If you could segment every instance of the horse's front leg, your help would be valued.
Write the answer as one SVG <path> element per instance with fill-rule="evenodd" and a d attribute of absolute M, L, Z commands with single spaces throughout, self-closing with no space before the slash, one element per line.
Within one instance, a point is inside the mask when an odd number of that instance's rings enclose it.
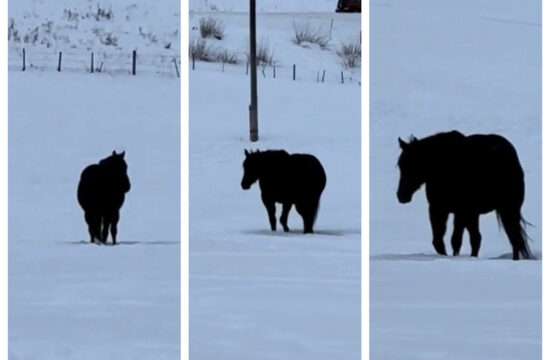
<path fill-rule="evenodd" d="M 463 235 L 465 227 L 464 216 L 461 214 L 454 214 L 454 226 L 453 233 L 451 238 L 451 242 L 453 250 L 453 255 L 455 256 L 459 255 L 462 243 Z"/>
<path fill-rule="evenodd" d="M 429 210 L 430 221 L 432 227 L 433 239 L 432 243 L 436 252 L 441 255 L 447 255 L 445 248 L 444 240 L 444 236 L 446 229 L 446 223 L 448 218 L 449 212 L 442 209 L 436 206 L 430 205 Z"/>
<path fill-rule="evenodd" d="M 468 219 L 466 226 L 470 236 L 471 252 L 471 257 L 477 257 L 479 253 L 481 242 L 481 234 L 479 230 L 479 215 L 477 214 L 475 215 L 471 215 Z"/>
<path fill-rule="evenodd" d="M 107 220 L 109 224 L 110 222 L 110 231 L 113 245 L 116 245 L 116 241 L 117 233 L 118 231 L 117 226 L 119 219 L 119 210 L 115 210 L 109 214 Z"/>
<path fill-rule="evenodd" d="M 262 193 L 262 201 L 267 211 L 271 228 L 272 231 L 276 231 L 276 217 L 275 213 L 276 213 L 275 201 L 271 199 L 267 196 Z"/>
<path fill-rule="evenodd" d="M 291 201 L 287 203 L 283 203 L 282 213 L 280 217 L 280 224 L 282 225 L 285 232 L 289 232 L 289 229 L 287 224 L 289 212 L 290 212 L 292 205 Z"/>
<path fill-rule="evenodd" d="M 104 244 L 106 244 L 109 231 L 110 223 L 107 217 L 103 215 L 102 220 L 101 238 L 101 242 Z"/>

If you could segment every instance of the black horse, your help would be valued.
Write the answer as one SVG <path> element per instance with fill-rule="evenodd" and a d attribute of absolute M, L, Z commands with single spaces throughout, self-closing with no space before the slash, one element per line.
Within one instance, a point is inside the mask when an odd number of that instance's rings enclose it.
<path fill-rule="evenodd" d="M 481 241 L 481 235 L 479 231 L 479 216 L 494 210 L 508 237 L 513 250 L 513 259 L 518 260 L 520 256 L 527 259 L 531 257 L 525 230 L 525 221 L 520 213 L 524 198 L 524 174 L 516 152 L 511 143 L 499 135 L 482 135 L 478 134 L 466 136 L 457 131 L 451 131 L 430 136 L 420 140 L 412 137 L 408 143 L 399 138 L 399 144 L 402 150 L 398 163 L 401 174 L 397 196 L 400 203 L 409 203 L 414 193 L 424 184 L 429 205 L 429 215 L 433 236 L 433 246 L 438 254 L 447 255 L 443 239 L 446 229 L 446 223 L 450 213 L 454 213 L 454 229 L 451 240 L 454 255 L 459 255 L 464 229 L 468 229 L 471 246 L 471 256 L 478 257 Z"/>
<path fill-rule="evenodd" d="M 322 165 L 315 156 L 307 154 L 290 154 L 283 150 L 272 150 L 251 152 L 245 151 L 245 159 L 243 165 L 244 173 L 241 185 L 244 190 L 249 189 L 258 179 L 263 203 L 267 210 L 272 232 L 276 230 L 275 203 L 282 203 L 283 207 L 280 222 L 285 232 L 289 231 L 287 221 L 292 205 L 296 206 L 297 211 L 303 219 L 304 233 L 313 233 L 313 227 L 318 209 L 321 195 L 326 185 L 326 176 Z"/>
<path fill-rule="evenodd" d="M 94 242 L 96 239 L 102 243 L 106 243 L 110 228 L 113 245 L 116 244 L 117 226 L 119 219 L 119 211 L 123 204 L 125 198 L 125 194 L 129 191 L 131 186 L 127 173 L 127 165 L 124 159 L 125 152 L 118 154 L 114 151 L 112 155 L 102 160 L 97 164 L 90 165 L 83 170 L 78 187 L 77 194 L 78 201 L 84 212 L 85 218 L 90 236 L 90 241 Z"/>

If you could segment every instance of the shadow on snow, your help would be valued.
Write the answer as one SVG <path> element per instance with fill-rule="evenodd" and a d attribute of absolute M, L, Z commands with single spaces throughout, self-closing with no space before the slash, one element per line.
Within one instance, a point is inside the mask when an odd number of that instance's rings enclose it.
<path fill-rule="evenodd" d="M 64 243 L 75 245 L 85 245 L 108 246 L 132 246 L 136 245 L 155 246 L 161 246 L 178 245 L 181 243 L 178 241 L 118 241 L 116 245 L 112 245 L 111 243 L 105 244 L 101 244 L 96 242 L 92 243 L 88 241 L 82 240 L 76 241 L 61 241 Z"/>
<path fill-rule="evenodd" d="M 277 236 L 278 237 L 301 236 L 314 236 L 318 235 L 323 236 L 333 236 L 338 237 L 348 235 L 360 235 L 362 231 L 358 230 L 317 230 L 312 234 L 304 234 L 302 230 L 290 230 L 289 232 L 279 231 L 272 231 L 268 229 L 252 229 L 250 230 L 244 230 L 243 233 L 249 235 Z"/>
<path fill-rule="evenodd" d="M 497 256 L 475 258 L 468 255 L 456 256 L 447 256 L 435 254 L 417 253 L 412 254 L 384 254 L 374 255 L 370 257 L 370 261 L 423 261 L 446 260 L 464 261 L 491 260 L 513 260 L 513 253 L 507 253 Z M 542 253 L 534 253 L 532 260 L 540 260 L 542 257 Z"/>

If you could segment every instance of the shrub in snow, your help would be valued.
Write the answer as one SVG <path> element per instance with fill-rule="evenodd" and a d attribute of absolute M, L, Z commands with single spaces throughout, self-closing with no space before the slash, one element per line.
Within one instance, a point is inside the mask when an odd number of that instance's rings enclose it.
<path fill-rule="evenodd" d="M 353 68 L 357 67 L 361 65 L 361 43 L 358 41 L 353 41 L 355 42 L 343 43 L 341 44 L 340 48 L 337 52 L 341 59 L 343 65 L 347 68 Z"/>
<path fill-rule="evenodd" d="M 216 57 L 218 61 L 225 63 L 233 64 L 237 64 L 239 62 L 237 53 L 233 52 L 228 51 L 230 50 L 225 49 L 224 50 L 218 51 Z"/>
<path fill-rule="evenodd" d="M 275 60 L 273 51 L 270 46 L 268 40 L 263 40 L 257 45 L 256 52 L 256 56 L 258 65 L 272 66 L 276 64 L 276 60 Z M 250 59 L 250 54 L 251 53 L 247 52 L 247 59 Z"/>
<path fill-rule="evenodd" d="M 320 48 L 324 49 L 328 48 L 329 39 L 327 35 L 322 34 L 322 32 L 320 28 L 316 30 L 312 28 L 309 22 L 305 22 L 299 23 L 294 22 L 293 25 L 294 34 L 293 32 L 292 42 L 298 45 L 301 45 L 309 43 L 312 44 L 317 44 Z"/>
<path fill-rule="evenodd" d="M 202 38 L 206 38 L 211 37 L 220 40 L 224 39 L 224 26 L 222 21 L 211 17 L 206 18 L 201 18 L 199 21 L 199 27 L 200 33 Z"/>
<path fill-rule="evenodd" d="M 191 41 L 189 45 L 189 57 L 193 57 L 197 60 L 208 61 L 216 61 L 216 55 L 212 48 L 208 45 L 206 41 L 202 39 L 196 39 L 195 41 Z"/>

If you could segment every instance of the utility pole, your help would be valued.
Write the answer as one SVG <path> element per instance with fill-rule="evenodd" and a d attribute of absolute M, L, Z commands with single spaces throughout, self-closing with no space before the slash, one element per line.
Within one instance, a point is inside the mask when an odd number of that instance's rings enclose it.
<path fill-rule="evenodd" d="M 250 57 L 251 101 L 249 108 L 250 134 L 250 141 L 255 142 L 258 140 L 258 115 L 257 92 L 257 73 L 256 50 L 256 7 L 255 0 L 250 0 Z"/>

